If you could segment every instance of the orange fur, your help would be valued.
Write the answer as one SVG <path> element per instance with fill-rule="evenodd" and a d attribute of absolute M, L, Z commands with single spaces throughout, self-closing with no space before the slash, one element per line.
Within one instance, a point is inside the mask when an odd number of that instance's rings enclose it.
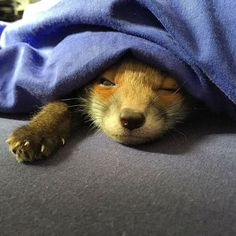
<path fill-rule="evenodd" d="M 90 99 L 86 102 L 87 112 L 96 125 L 101 128 L 103 132 L 117 141 L 129 144 L 135 144 L 155 138 L 159 136 L 174 126 L 178 122 L 184 118 L 187 112 L 187 102 L 185 101 L 183 92 L 175 79 L 169 75 L 158 70 L 146 64 L 134 59 L 125 59 L 106 70 L 94 83 L 89 86 L 89 92 L 85 95 Z M 120 115 L 124 109 L 132 110 L 137 113 L 142 113 L 145 117 L 147 122 L 144 123 L 144 126 L 132 131 L 122 128 L 120 122 Z M 114 138 L 114 136 L 139 136 L 142 138 L 137 141 L 126 140 Z M 107 82 L 105 83 L 101 82 L 101 78 Z"/>
<path fill-rule="evenodd" d="M 172 128 L 179 122 L 183 120 L 188 112 L 188 103 L 181 88 L 175 79 L 168 75 L 146 64 L 134 59 L 125 59 L 109 68 L 97 79 L 85 88 L 83 93 L 78 95 L 81 101 L 79 112 L 83 109 L 83 111 L 100 130 L 116 141 L 124 144 L 133 145 L 150 141 L 160 136 L 168 131 Z M 37 114 L 32 118 L 29 124 L 15 130 L 7 139 L 10 151 L 14 154 L 16 159 L 20 162 L 25 161 L 32 161 L 49 156 L 59 147 L 65 144 L 67 137 L 68 139 L 72 120 L 71 118 L 75 113 L 69 109 L 69 105 L 62 101 L 56 101 L 48 104 Z"/>
<path fill-rule="evenodd" d="M 128 102 L 131 100 L 136 99 L 138 95 L 144 94 L 150 95 L 151 93 L 155 93 L 159 90 L 159 96 L 160 102 L 162 106 L 167 106 L 175 100 L 180 98 L 180 95 L 177 93 L 173 93 L 161 92 L 160 94 L 160 89 L 174 89 L 180 88 L 176 80 L 169 76 L 168 76 L 145 64 L 137 61 L 131 60 L 127 60 L 120 65 L 115 65 L 103 73 L 101 77 L 103 77 L 115 83 L 117 85 L 114 87 L 105 87 L 100 85 L 99 82 L 95 83 L 92 89 L 95 96 L 99 97 L 104 100 L 108 100 L 112 95 L 121 91 L 127 96 L 122 96 L 123 101 L 127 100 Z M 135 89 L 131 89 L 134 87 L 135 85 Z"/>

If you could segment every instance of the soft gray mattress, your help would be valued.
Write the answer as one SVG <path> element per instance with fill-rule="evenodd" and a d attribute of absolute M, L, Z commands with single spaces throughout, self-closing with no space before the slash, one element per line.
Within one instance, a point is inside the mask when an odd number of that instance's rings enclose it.
<path fill-rule="evenodd" d="M 127 147 L 113 142 L 103 135 L 89 132 L 86 128 L 81 128 L 77 134 L 52 158 L 32 164 L 18 164 L 8 151 L 5 141 L 7 134 L 17 126 L 22 125 L 24 121 L 11 119 L 7 117 L 0 118 L 0 219 L 0 235 L 101 235 L 118 235 L 122 236 L 135 235 L 156 235 L 161 236 L 170 235 L 189 236 L 193 235 L 200 236 L 230 236 L 236 235 L 236 126 L 234 122 L 222 117 L 218 117 L 214 115 L 206 114 L 190 120 L 185 124 L 164 138 L 153 143 L 135 148 Z"/>

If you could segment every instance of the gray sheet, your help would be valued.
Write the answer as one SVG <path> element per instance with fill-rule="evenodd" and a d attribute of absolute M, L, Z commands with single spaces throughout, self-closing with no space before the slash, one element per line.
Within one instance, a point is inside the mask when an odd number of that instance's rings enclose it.
<path fill-rule="evenodd" d="M 127 147 L 113 142 L 103 135 L 90 132 L 83 127 L 53 158 L 30 165 L 18 164 L 8 152 L 7 147 L 4 141 L 8 133 L 15 127 L 24 123 L 24 121 L 0 118 L 0 219 L 0 235 L 106 235 L 135 236 L 142 235 L 215 236 L 231 236 L 236 235 L 236 131 L 235 122 L 208 114 L 209 118 L 198 117 L 188 122 L 164 138 L 153 143 L 135 148 Z"/>

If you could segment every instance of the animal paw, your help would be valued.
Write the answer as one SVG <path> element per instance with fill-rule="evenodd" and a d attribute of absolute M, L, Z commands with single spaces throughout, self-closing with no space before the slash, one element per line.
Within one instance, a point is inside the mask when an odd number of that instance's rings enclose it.
<path fill-rule="evenodd" d="M 26 125 L 21 127 L 17 129 L 7 138 L 6 142 L 8 143 L 9 149 L 13 154 L 18 162 L 33 162 L 31 161 L 42 159 L 43 157 L 47 157 L 51 155 L 58 147 L 65 144 L 65 138 L 63 137 L 58 137 L 58 135 L 52 133 L 50 134 L 41 131 L 41 132 L 35 130 L 29 126 Z"/>

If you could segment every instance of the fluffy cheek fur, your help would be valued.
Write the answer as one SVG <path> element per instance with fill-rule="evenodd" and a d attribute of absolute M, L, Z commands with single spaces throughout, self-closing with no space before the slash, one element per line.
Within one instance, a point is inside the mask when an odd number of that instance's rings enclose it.
<path fill-rule="evenodd" d="M 175 126 L 175 124 L 184 119 L 187 113 L 187 107 L 184 96 L 175 79 L 166 74 L 159 71 L 145 64 L 133 59 L 129 59 L 115 65 L 103 73 L 100 78 L 93 84 L 88 87 L 84 101 L 85 112 L 96 126 L 108 136 L 118 142 L 130 145 L 139 144 L 155 139 Z M 140 114 L 145 118 L 140 125 L 133 128 L 132 124 L 135 126 L 135 114 Z M 121 114 L 128 110 L 132 112 L 126 118 L 126 125 L 120 120 Z"/>
<path fill-rule="evenodd" d="M 124 104 L 122 105 L 119 98 L 114 95 L 108 100 L 110 101 L 103 102 L 103 99 L 98 97 L 99 96 L 90 95 L 89 104 L 89 109 L 87 112 L 90 118 L 98 128 L 104 132 L 108 136 L 117 142 L 129 145 L 134 145 L 143 143 L 151 141 L 157 138 L 170 129 L 178 122 L 182 120 L 185 116 L 185 106 L 181 97 L 177 96 L 173 103 L 168 104 L 168 106 L 164 108 L 158 104 L 158 101 L 153 101 L 150 97 L 142 107 L 139 106 L 135 107 L 135 104 L 130 104 L 130 107 L 140 111 L 144 113 L 145 117 L 145 122 L 143 126 L 139 128 L 135 129 L 131 131 L 125 128 L 121 125 L 120 118 L 119 119 L 121 110 L 124 106 Z"/>

